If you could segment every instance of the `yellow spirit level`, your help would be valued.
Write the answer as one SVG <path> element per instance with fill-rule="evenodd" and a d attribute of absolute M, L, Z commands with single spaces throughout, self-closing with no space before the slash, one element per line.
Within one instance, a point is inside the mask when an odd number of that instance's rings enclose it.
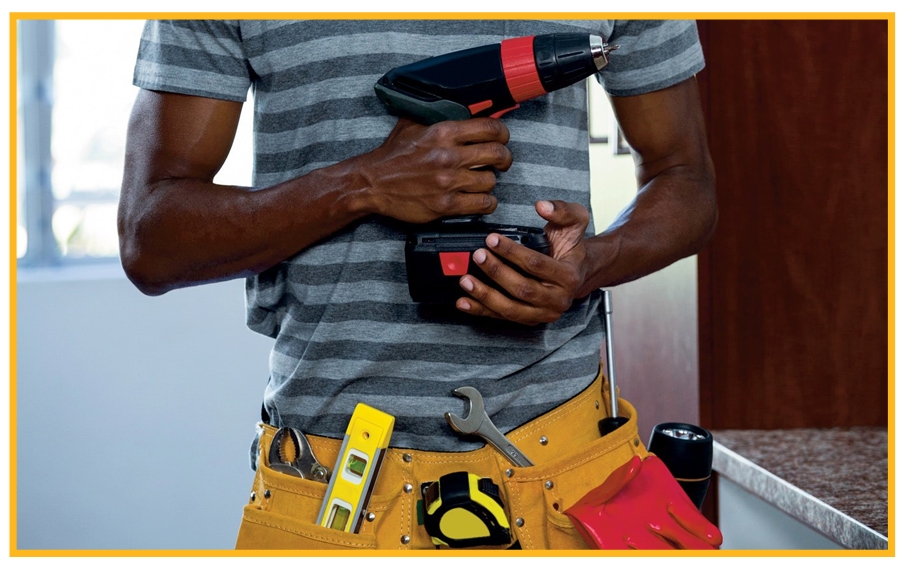
<path fill-rule="evenodd" d="M 358 532 L 386 449 L 389 443 L 395 420 L 393 416 L 359 402 L 350 420 L 318 517 L 318 525 L 347 532 Z"/>
<path fill-rule="evenodd" d="M 424 509 L 424 526 L 434 544 L 457 548 L 488 545 L 510 544 L 512 540 L 511 530 L 499 493 L 499 487 L 488 478 L 480 478 L 474 474 L 462 471 L 441 476 L 438 481 L 421 485 Z"/>

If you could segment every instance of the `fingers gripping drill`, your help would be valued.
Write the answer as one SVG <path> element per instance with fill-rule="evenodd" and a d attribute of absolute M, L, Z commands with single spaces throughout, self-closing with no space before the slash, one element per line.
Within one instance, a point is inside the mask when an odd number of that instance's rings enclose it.
<path fill-rule="evenodd" d="M 523 103 L 577 83 L 603 70 L 609 64 L 609 54 L 619 46 L 604 43 L 602 36 L 583 33 L 554 33 L 505 39 L 499 43 L 478 46 L 439 55 L 394 68 L 381 77 L 374 86 L 376 95 L 390 113 L 406 117 L 427 125 L 448 120 L 462 120 L 480 117 L 500 117 Z M 504 289 L 469 262 L 472 254 L 483 245 L 488 234 L 498 232 L 540 253 L 549 254 L 549 243 L 543 231 L 533 227 L 487 223 L 466 217 L 441 220 L 439 224 L 414 230 L 408 235 L 405 252 L 410 296 L 416 302 L 452 304 L 463 294 L 459 284 L 461 276 L 469 274 L 504 293 Z"/>

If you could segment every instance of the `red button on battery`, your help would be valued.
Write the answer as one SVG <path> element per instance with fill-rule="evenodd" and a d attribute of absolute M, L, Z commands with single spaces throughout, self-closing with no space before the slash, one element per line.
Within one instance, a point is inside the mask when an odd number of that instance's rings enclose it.
<path fill-rule="evenodd" d="M 446 276 L 458 276 L 467 274 L 470 253 L 466 251 L 464 252 L 440 252 L 439 255 L 443 273 Z"/>

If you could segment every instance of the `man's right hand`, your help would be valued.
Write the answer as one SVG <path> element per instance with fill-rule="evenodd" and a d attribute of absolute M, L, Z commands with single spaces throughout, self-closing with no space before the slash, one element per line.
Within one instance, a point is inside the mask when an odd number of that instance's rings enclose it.
<path fill-rule="evenodd" d="M 157 295 L 176 288 L 257 274 L 371 213 L 411 222 L 426 222 L 445 216 L 491 213 L 497 204 L 491 192 L 496 182 L 494 172 L 482 168 L 509 169 L 513 158 L 505 146 L 509 133 L 499 120 L 486 118 L 436 124 L 428 127 L 400 119 L 383 144 L 374 150 L 263 189 L 218 185 L 212 180 L 229 153 L 243 104 L 194 96 L 140 90 L 130 121 L 118 220 L 121 257 L 126 274 L 144 294 Z"/>
<path fill-rule="evenodd" d="M 373 151 L 351 160 L 348 165 L 364 177 L 373 212 L 407 222 L 424 223 L 443 217 L 461 215 L 489 214 L 495 210 L 498 201 L 491 193 L 496 184 L 496 176 L 493 170 L 507 171 L 512 163 L 512 154 L 505 145 L 509 139 L 509 131 L 499 119 L 483 118 L 460 121 L 450 121 L 424 126 L 401 117 L 382 145 Z"/>

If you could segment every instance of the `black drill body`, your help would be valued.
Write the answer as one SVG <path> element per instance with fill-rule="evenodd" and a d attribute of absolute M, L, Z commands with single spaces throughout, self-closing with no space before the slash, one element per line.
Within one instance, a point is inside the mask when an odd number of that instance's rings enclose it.
<path fill-rule="evenodd" d="M 393 69 L 380 78 L 375 86 L 377 96 L 392 113 L 406 116 L 429 125 L 443 120 L 460 120 L 481 116 L 496 116 L 518 107 L 518 103 L 571 85 L 601 70 L 607 62 L 608 49 L 599 37 L 585 34 L 559 33 L 506 40 L 501 43 L 481 46 L 432 57 Z M 521 47 L 528 46 L 529 54 L 508 49 L 516 43 Z M 520 90 L 512 82 L 528 81 L 528 90 Z"/>

